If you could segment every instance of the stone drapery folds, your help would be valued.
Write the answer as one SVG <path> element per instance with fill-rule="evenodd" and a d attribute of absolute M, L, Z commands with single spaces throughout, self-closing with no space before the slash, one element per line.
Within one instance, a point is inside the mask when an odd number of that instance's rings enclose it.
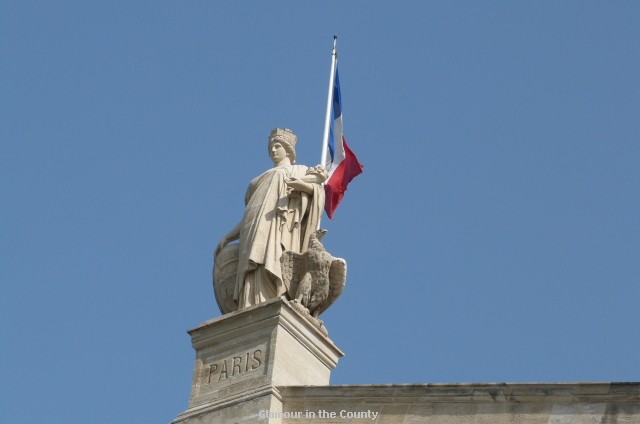
<path fill-rule="evenodd" d="M 242 220 L 220 241 L 214 256 L 214 289 L 221 312 L 226 313 L 258 304 L 285 294 L 288 290 L 283 281 L 280 259 L 284 251 L 302 253 L 307 249 L 311 234 L 319 228 L 325 200 L 325 193 L 322 183 L 328 178 L 323 166 L 310 167 L 295 164 L 297 136 L 287 129 L 274 129 L 269 136 L 269 154 L 275 166 L 250 181 L 245 198 L 245 209 Z"/>
<path fill-rule="evenodd" d="M 240 233 L 238 270 L 234 292 L 234 298 L 238 303 L 239 308 L 250 306 L 283 295 L 286 291 L 282 278 L 280 259 L 283 251 L 303 252 L 307 249 L 310 235 L 318 228 L 324 205 L 324 191 L 320 184 L 313 184 L 312 194 L 289 190 L 286 180 L 292 177 L 304 179 L 309 168 L 301 164 L 272 168 L 256 178 L 250 183 L 245 200 L 246 206 Z"/>

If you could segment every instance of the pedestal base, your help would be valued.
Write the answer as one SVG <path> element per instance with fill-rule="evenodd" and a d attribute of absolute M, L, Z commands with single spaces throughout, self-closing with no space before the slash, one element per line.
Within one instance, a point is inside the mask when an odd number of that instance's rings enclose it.
<path fill-rule="evenodd" d="M 282 411 L 282 399 L 277 386 L 287 386 L 328 385 L 332 371 L 343 354 L 329 339 L 290 306 L 287 301 L 279 298 L 271 301 L 208 321 L 189 332 L 196 355 L 196 363 L 189 405 L 188 409 L 175 420 L 173 424 L 202 424 L 228 422 L 280 423 L 280 418 L 272 418 Z"/>

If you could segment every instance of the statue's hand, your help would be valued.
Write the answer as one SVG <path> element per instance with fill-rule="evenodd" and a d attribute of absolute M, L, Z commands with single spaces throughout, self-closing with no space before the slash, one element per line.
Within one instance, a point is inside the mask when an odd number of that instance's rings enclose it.
<path fill-rule="evenodd" d="M 284 180 L 287 185 L 289 190 L 293 190 L 311 195 L 313 192 L 313 184 L 312 184 L 301 179 L 296 177 L 291 177 Z"/>
<path fill-rule="evenodd" d="M 224 236 L 216 248 L 214 253 L 214 257 L 216 257 L 226 245 L 240 238 L 240 234 L 243 223 L 241 220 L 228 234 Z"/>
<path fill-rule="evenodd" d="M 289 188 L 299 191 L 306 191 L 308 188 L 308 183 L 307 183 L 296 177 L 292 177 L 285 179 L 285 182 Z"/>
<path fill-rule="evenodd" d="M 220 252 L 229 242 L 226 237 L 222 239 L 216 248 L 214 255 L 214 257 L 217 257 Z"/>

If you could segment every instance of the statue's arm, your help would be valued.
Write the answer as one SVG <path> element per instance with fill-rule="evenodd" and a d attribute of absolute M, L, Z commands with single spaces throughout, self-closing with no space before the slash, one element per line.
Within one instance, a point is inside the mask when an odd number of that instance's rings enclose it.
<path fill-rule="evenodd" d="M 301 178 L 294 177 L 286 178 L 285 183 L 292 189 L 311 195 L 313 194 L 314 185 L 321 185 L 327 178 L 327 173 L 322 165 L 318 165 L 315 167 L 309 168 L 305 176 Z"/>
<path fill-rule="evenodd" d="M 229 243 L 234 241 L 239 240 L 241 230 L 243 222 L 241 221 L 221 240 L 217 247 L 215 251 L 215 256 L 217 256 L 222 249 Z"/>
<path fill-rule="evenodd" d="M 311 195 L 313 194 L 314 183 L 307 182 L 299 178 L 295 177 L 285 179 L 287 186 L 294 190 L 299 191 Z"/>

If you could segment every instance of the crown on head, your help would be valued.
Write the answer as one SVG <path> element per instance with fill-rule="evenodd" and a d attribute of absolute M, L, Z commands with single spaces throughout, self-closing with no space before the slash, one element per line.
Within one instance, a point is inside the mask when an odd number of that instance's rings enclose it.
<path fill-rule="evenodd" d="M 272 130 L 269 136 L 269 144 L 273 143 L 274 141 L 278 141 L 283 142 L 289 145 L 290 147 L 295 149 L 295 146 L 297 142 L 297 136 L 290 129 L 286 128 L 277 128 Z"/>
<path fill-rule="evenodd" d="M 290 158 L 292 164 L 294 164 L 296 160 L 296 153 L 295 146 L 297 142 L 297 136 L 290 129 L 286 128 L 281 129 L 277 128 L 272 130 L 269 137 L 269 147 L 275 142 L 281 143 L 287 152 L 287 156 Z"/>

